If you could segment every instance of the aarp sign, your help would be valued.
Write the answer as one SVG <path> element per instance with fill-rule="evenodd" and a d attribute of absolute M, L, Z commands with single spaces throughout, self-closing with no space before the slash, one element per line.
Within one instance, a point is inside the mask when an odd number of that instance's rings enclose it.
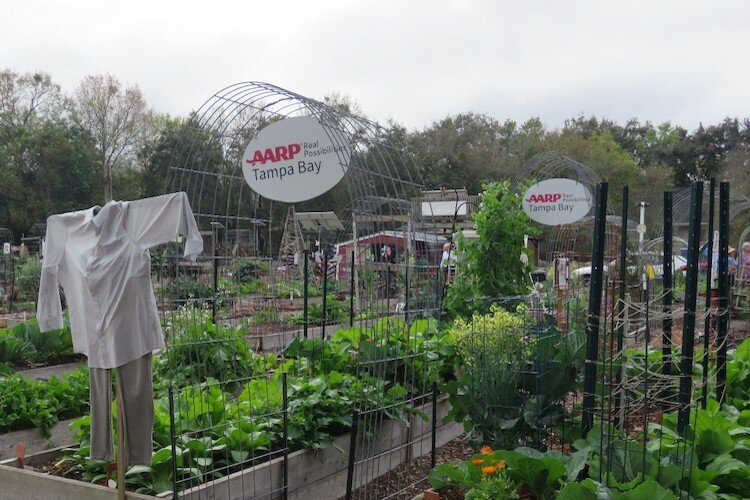
<path fill-rule="evenodd" d="M 592 206 L 592 196 L 587 187 L 580 183 L 571 179 L 561 178 L 555 178 L 542 181 L 531 186 L 523 196 L 523 209 L 530 218 L 538 223 L 553 226 L 574 223 L 588 214 Z"/>
<path fill-rule="evenodd" d="M 246 148 L 242 161 L 243 174 L 250 187 L 260 195 L 273 200 L 290 203 L 305 201 L 316 197 L 328 191 L 342 179 L 348 168 L 350 157 L 350 150 L 348 144 L 332 141 L 330 137 L 342 137 L 339 132 L 312 116 L 287 118 L 273 123 L 260 130 Z"/>

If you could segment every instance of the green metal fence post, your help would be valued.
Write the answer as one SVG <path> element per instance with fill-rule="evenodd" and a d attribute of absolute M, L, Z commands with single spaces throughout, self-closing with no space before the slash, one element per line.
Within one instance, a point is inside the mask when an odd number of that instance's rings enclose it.
<path fill-rule="evenodd" d="M 701 182 L 693 181 L 691 188 L 691 198 L 688 245 L 688 266 L 686 280 L 686 285 L 683 326 L 683 337 L 681 357 L 681 372 L 679 396 L 678 424 L 677 429 L 680 434 L 684 434 L 689 422 L 690 406 L 692 391 L 693 361 L 698 277 L 698 261 L 700 250 L 700 233 L 703 186 Z"/>
<path fill-rule="evenodd" d="M 710 178 L 709 197 L 708 231 L 707 246 L 706 294 L 706 311 L 710 311 L 712 303 L 712 264 L 714 239 L 715 183 L 715 178 Z M 713 319 L 711 314 L 706 314 L 704 325 L 704 333 L 703 346 L 704 350 L 702 362 L 703 373 L 702 376 L 702 391 L 701 402 L 704 409 L 706 409 L 708 389 L 709 346 L 711 327 Z"/>
<path fill-rule="evenodd" d="M 725 181 L 720 183 L 719 196 L 719 230 L 718 287 L 719 303 L 717 333 L 717 370 L 716 397 L 721 406 L 724 402 L 726 386 L 726 361 L 727 351 L 726 340 L 729 323 L 729 307 L 730 281 L 728 256 L 729 252 L 729 205 L 730 183 Z"/>
<path fill-rule="evenodd" d="M 592 248 L 592 268 L 590 282 L 590 288 L 588 314 L 586 357 L 584 371 L 584 385 L 582 426 L 584 435 L 593 427 L 599 340 L 599 331 L 601 308 L 604 251 L 606 236 L 606 216 L 608 183 L 598 183 L 596 193 L 595 218 Z"/>

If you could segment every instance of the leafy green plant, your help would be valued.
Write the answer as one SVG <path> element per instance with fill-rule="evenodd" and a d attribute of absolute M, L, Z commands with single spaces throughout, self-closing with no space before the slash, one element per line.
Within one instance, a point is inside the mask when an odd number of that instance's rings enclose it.
<path fill-rule="evenodd" d="M 167 289 L 169 296 L 172 300 L 188 303 L 198 303 L 200 299 L 205 299 L 213 296 L 213 290 L 211 284 L 202 282 L 200 278 L 195 276 L 185 274 L 181 274 L 175 279 L 171 283 Z"/>
<path fill-rule="evenodd" d="M 342 301 L 338 301 L 334 295 L 328 295 L 326 301 L 326 309 L 325 318 L 326 324 L 341 322 L 347 317 L 348 309 L 348 304 Z M 322 303 L 316 303 L 308 304 L 308 311 L 307 318 L 308 324 L 315 325 L 322 325 L 324 318 L 324 311 Z M 297 324 L 304 324 L 305 317 L 303 312 L 299 312 L 293 317 L 292 321 Z"/>
<path fill-rule="evenodd" d="M 25 343 L 14 335 L 6 330 L 2 330 L 0 333 L 0 363 L 5 363 L 9 365 L 13 365 L 19 362 L 24 357 L 25 351 L 24 349 Z"/>
<path fill-rule="evenodd" d="M 299 280 L 281 280 L 276 282 L 276 297 L 281 298 L 302 298 L 303 296 L 304 284 Z M 311 279 L 308 285 L 308 298 L 321 297 L 323 293 L 313 284 Z"/>
<path fill-rule="evenodd" d="M 37 257 L 28 257 L 19 264 L 16 265 L 15 273 L 16 275 L 16 286 L 19 292 L 18 300 L 22 301 L 27 300 L 36 300 L 38 292 L 42 266 L 41 260 Z"/>
<path fill-rule="evenodd" d="M 53 376 L 48 381 L 27 379 L 18 374 L 13 374 L 0 379 L 0 430 L 5 431 L 33 427 L 38 427 L 46 434 L 60 419 L 79 415 L 88 408 L 88 373 L 85 368 L 81 368 L 59 379 Z"/>
<path fill-rule="evenodd" d="M 234 268 L 232 272 L 235 279 L 238 283 L 248 283 L 257 279 L 258 275 L 269 273 L 269 266 L 267 262 L 259 259 L 246 258 L 238 260 L 234 265 Z"/>
<path fill-rule="evenodd" d="M 252 317 L 252 323 L 256 325 L 271 324 L 280 322 L 282 318 L 279 314 L 278 310 L 272 307 L 266 307 L 257 310 L 253 312 Z"/>
<path fill-rule="evenodd" d="M 493 304 L 488 314 L 474 313 L 470 319 L 457 318 L 448 330 L 448 334 L 451 341 L 455 346 L 464 363 L 471 365 L 475 365 L 488 359 L 498 363 L 517 361 L 517 357 L 527 355 L 525 332 L 525 318 L 519 314 L 514 314 Z"/>
<path fill-rule="evenodd" d="M 187 316 L 181 313 L 175 314 L 165 328 L 172 336 L 172 348 L 154 358 L 154 379 L 157 390 L 164 389 L 170 385 L 177 387 L 184 387 L 210 379 L 233 381 L 255 375 L 274 365 L 275 356 L 254 355 L 244 338 L 247 327 L 241 323 L 234 327 L 224 327 L 213 324 L 209 311 L 198 311 Z"/>
<path fill-rule="evenodd" d="M 60 355 L 73 354 L 73 349 L 72 338 L 70 328 L 66 321 L 63 329 L 45 332 L 41 332 L 37 322 L 34 320 L 17 324 L 10 329 L 10 333 L 22 343 L 22 357 L 33 363 L 39 363 L 47 361 L 51 357 Z"/>
<path fill-rule="evenodd" d="M 453 316 L 468 318 L 475 312 L 486 312 L 485 306 L 489 305 L 475 298 L 526 295 L 531 284 L 527 279 L 529 266 L 521 260 L 520 255 L 529 253 L 524 246 L 524 235 L 534 235 L 539 232 L 521 208 L 521 195 L 511 191 L 510 182 L 490 183 L 484 185 L 479 210 L 473 213 L 478 238 L 470 241 L 459 236 L 457 243 L 457 274 L 446 292 L 445 303 L 447 311 Z"/>
<path fill-rule="evenodd" d="M 525 332 L 514 331 L 518 323 L 511 320 L 502 322 L 511 326 L 510 331 L 477 331 L 478 340 L 467 337 L 466 342 L 456 347 L 461 350 L 463 345 L 468 352 L 468 361 L 462 363 L 460 377 L 444 384 L 442 390 L 451 401 L 451 409 L 443 420 L 462 423 L 472 443 L 491 443 L 500 447 L 511 448 L 524 443 L 541 440 L 543 430 L 556 426 L 566 415 L 563 403 L 567 395 L 574 390 L 585 349 L 585 333 L 573 331 L 563 336 L 554 326 L 524 326 Z M 486 321 L 491 324 L 504 316 L 491 312 Z"/>
<path fill-rule="evenodd" d="M 444 346 L 434 321 L 420 320 L 408 326 L 403 321 L 383 320 L 368 328 L 361 327 L 335 331 L 331 341 L 296 339 L 286 350 L 287 361 L 279 362 L 275 355 L 263 356 L 239 350 L 240 344 L 246 347 L 241 331 L 212 325 L 208 312 L 190 310 L 190 321 L 182 311 L 169 318 L 164 328 L 172 335 L 175 346 L 199 346 L 200 350 L 178 354 L 180 349 L 174 348 L 156 358 L 155 388 L 160 397 L 155 401 L 154 452 L 151 467 L 132 467 L 126 474 L 127 482 L 143 493 L 165 492 L 172 488 L 172 457 L 165 451 L 171 448 L 169 402 L 164 395 L 164 380 L 176 380 L 184 385 L 174 393 L 176 444 L 176 465 L 181 488 L 216 478 L 241 464 L 253 463 L 268 452 L 277 451 L 282 443 L 283 417 L 283 373 L 287 378 L 289 445 L 291 449 L 309 448 L 320 449 L 331 445 L 337 436 L 349 431 L 354 408 L 382 408 L 383 416 L 408 423 L 413 415 L 427 416 L 412 406 L 414 393 L 394 380 L 406 380 L 401 376 L 387 380 L 357 372 L 357 357 L 365 345 L 382 345 L 392 341 L 402 349 L 423 355 L 406 357 L 397 368 L 404 374 L 411 370 L 427 372 L 427 367 L 417 365 L 429 359 L 438 368 L 442 356 L 452 356 L 454 351 Z M 73 423 L 82 444 L 79 449 L 69 451 L 64 464 L 68 473 L 99 481 L 106 477 L 103 463 L 90 460 L 88 447 L 90 428 L 89 417 L 82 417 Z M 234 385 L 224 382 L 235 365 L 233 358 L 218 354 L 216 349 L 235 343 L 245 370 Z M 200 376 L 201 380 L 191 384 L 187 383 L 196 372 L 210 370 L 223 376 L 218 380 Z M 362 433 L 371 437 L 377 430 L 360 421 Z"/>

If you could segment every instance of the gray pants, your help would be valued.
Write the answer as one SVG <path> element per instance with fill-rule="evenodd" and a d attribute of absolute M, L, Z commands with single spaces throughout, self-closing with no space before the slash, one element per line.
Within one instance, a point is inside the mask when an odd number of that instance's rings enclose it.
<path fill-rule="evenodd" d="M 122 406 L 125 449 L 125 462 L 126 466 L 137 465 L 151 465 L 152 449 L 152 437 L 154 417 L 152 377 L 152 355 L 149 354 L 116 368 L 117 382 L 123 397 Z M 90 379 L 91 436 L 91 451 L 90 455 L 92 459 L 114 461 L 112 437 L 112 387 L 110 369 L 89 369 Z"/>

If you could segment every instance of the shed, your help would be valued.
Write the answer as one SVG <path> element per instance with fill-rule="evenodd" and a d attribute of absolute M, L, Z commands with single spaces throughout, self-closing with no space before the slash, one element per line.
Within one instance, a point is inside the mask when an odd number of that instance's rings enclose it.
<path fill-rule="evenodd" d="M 437 266 L 441 258 L 443 244 L 449 240 L 442 236 L 426 232 L 390 231 L 381 231 L 342 242 L 335 245 L 336 259 L 336 279 L 350 279 L 351 255 L 356 247 L 358 255 L 355 261 L 360 265 L 384 265 L 398 263 L 407 246 L 411 242 L 416 261 Z"/>

